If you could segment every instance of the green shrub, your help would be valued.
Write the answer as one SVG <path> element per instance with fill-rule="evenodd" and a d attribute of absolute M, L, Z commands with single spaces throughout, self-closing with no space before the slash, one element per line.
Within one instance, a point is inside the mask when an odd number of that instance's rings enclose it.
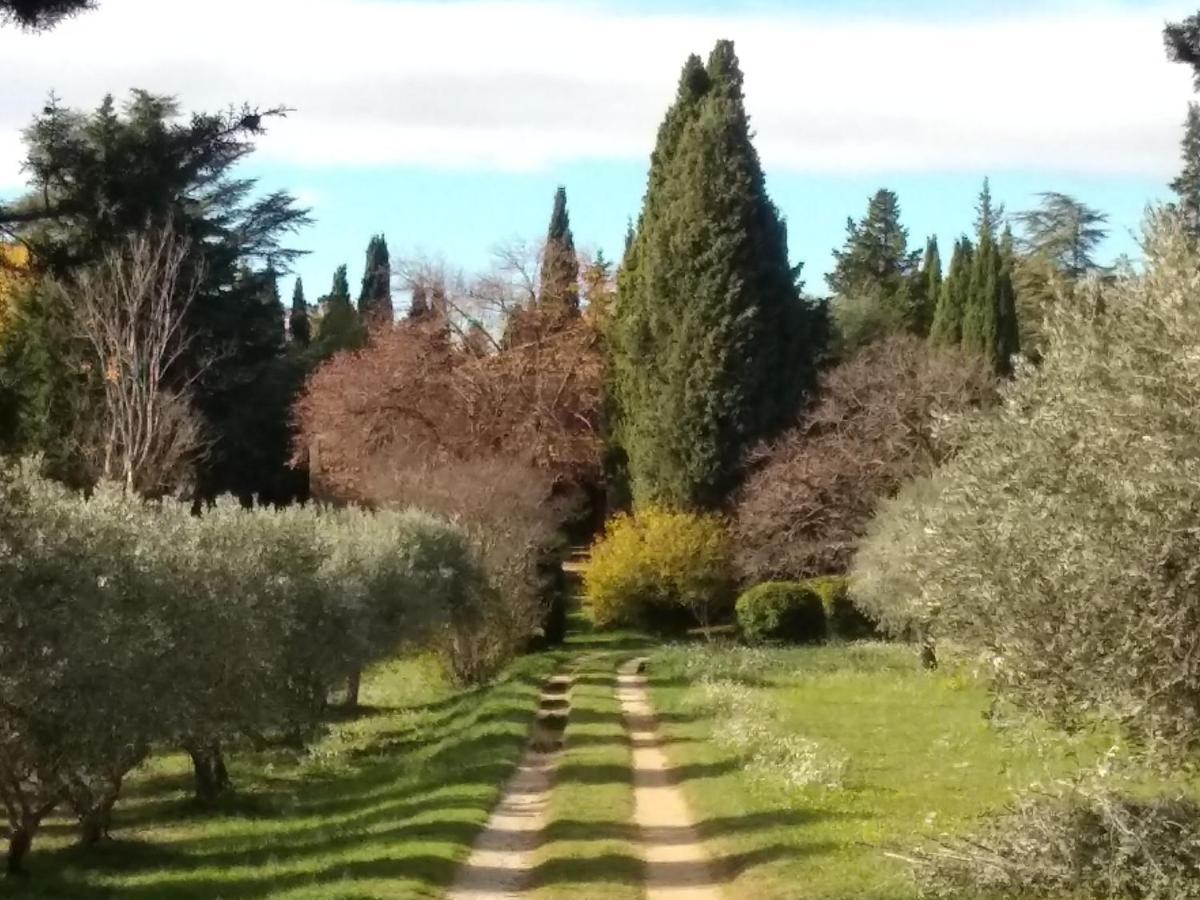
<path fill-rule="evenodd" d="M 1007 813 L 989 821 L 978 834 L 946 839 L 939 845 L 918 849 L 910 855 L 923 896 L 959 900 L 967 898 L 1091 897 L 1100 900 L 1178 900 L 1200 896 L 1200 806 L 1187 797 L 1134 798 L 1102 789 L 1081 789 L 1065 793 L 1026 795 Z"/>
<path fill-rule="evenodd" d="M 793 643 L 807 643 L 822 641 L 827 635 L 826 613 L 820 595 L 803 583 L 789 582 L 768 582 L 752 588 L 741 595 L 736 604 L 737 621 L 744 638 L 751 643 L 778 641 Z"/>
<path fill-rule="evenodd" d="M 729 608 L 733 590 L 732 565 L 723 523 L 714 516 L 648 509 L 635 516 L 620 515 L 611 521 L 603 538 L 595 544 L 583 573 L 584 597 L 591 616 L 598 626 L 635 625 L 662 632 L 678 631 L 695 624 L 706 626 Z"/>
<path fill-rule="evenodd" d="M 830 635 L 846 640 L 870 639 L 879 636 L 875 623 L 852 602 L 849 589 L 849 578 L 842 576 L 823 576 L 802 583 L 820 597 L 824 608 Z"/>

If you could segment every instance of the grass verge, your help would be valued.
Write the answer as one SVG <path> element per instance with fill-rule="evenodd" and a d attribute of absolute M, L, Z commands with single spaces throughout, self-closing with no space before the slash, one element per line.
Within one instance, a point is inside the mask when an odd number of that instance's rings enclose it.
<path fill-rule="evenodd" d="M 924 838 L 969 829 L 983 813 L 1003 805 L 1017 790 L 1067 774 L 1096 761 L 1106 743 L 1095 739 L 1076 741 L 1023 729 L 999 733 L 984 717 L 989 702 L 983 687 L 966 673 L 922 671 L 908 648 L 877 644 L 856 644 L 803 649 L 723 650 L 693 646 L 659 651 L 650 664 L 650 686 L 669 754 L 677 767 L 708 772 L 708 778 L 684 780 L 682 787 L 715 856 L 727 865 L 730 896 L 777 900 L 843 900 L 912 900 L 917 894 L 903 865 L 885 856 L 885 849 L 906 849 Z M 841 788 L 792 788 L 747 764 L 745 745 L 733 750 L 727 735 L 714 736 L 714 720 L 697 702 L 696 680 L 704 677 L 749 686 L 751 696 L 771 709 L 774 734 L 805 737 L 847 762 Z"/>
<path fill-rule="evenodd" d="M 198 813 L 190 803 L 190 771 L 183 755 L 156 756 L 131 778 L 115 816 L 114 841 L 89 850 L 72 846 L 73 835 L 68 823 L 53 823 L 36 843 L 28 882 L 4 882 L 4 896 L 61 900 L 116 898 L 123 900 L 238 900 L 277 898 L 313 900 L 438 897 L 449 885 L 523 749 L 542 681 L 562 663 L 562 653 L 522 657 L 493 686 L 470 692 L 453 692 L 429 659 L 402 660 L 374 671 L 364 685 L 362 715 L 334 724 L 308 754 L 236 752 L 231 758 L 237 793 L 219 813 Z"/>

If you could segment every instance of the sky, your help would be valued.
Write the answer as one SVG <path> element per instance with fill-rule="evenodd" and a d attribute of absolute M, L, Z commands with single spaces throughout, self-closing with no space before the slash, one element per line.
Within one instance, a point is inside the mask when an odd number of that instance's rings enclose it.
<path fill-rule="evenodd" d="M 792 262 L 804 261 L 809 289 L 819 294 L 849 216 L 860 217 L 877 187 L 896 190 L 914 245 L 936 233 L 945 254 L 958 234 L 970 229 L 983 176 L 1011 213 L 1034 205 L 1038 191 L 1067 192 L 1109 214 L 1112 233 L 1101 255 L 1137 254 L 1136 235 L 1147 203 L 1164 199 L 1178 165 L 1180 129 L 1193 88 L 1188 69 L 1165 61 L 1161 26 L 1195 12 L 1196 4 L 1093 0 L 906 0 L 752 0 L 571 0 L 99 0 L 100 8 L 42 35 L 0 28 L 0 197 L 21 192 L 22 131 L 53 90 L 67 106 L 94 107 L 107 92 L 120 97 L 134 87 L 176 95 L 185 109 L 211 110 L 245 102 L 294 110 L 271 125 L 245 169 L 266 189 L 288 189 L 310 208 L 317 224 L 295 237 L 295 246 L 312 252 L 297 264 L 310 300 L 327 291 L 335 266 L 346 262 L 356 285 L 371 234 L 385 233 L 394 258 L 424 254 L 468 270 L 485 268 L 497 243 L 544 237 L 556 186 L 565 185 L 577 246 L 619 258 L 627 220 L 638 215 L 655 134 L 688 53 L 706 56 L 716 39 L 734 39 L 745 75 L 746 101 L 772 196 L 788 221 Z"/>

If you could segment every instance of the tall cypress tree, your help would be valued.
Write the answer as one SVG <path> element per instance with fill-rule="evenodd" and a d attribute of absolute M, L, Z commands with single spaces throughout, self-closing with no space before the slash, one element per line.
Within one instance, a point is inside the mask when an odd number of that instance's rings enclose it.
<path fill-rule="evenodd" d="M 1180 173 L 1169 185 L 1178 198 L 1177 205 L 1183 216 L 1185 224 L 1191 234 L 1200 238 L 1200 104 L 1190 101 L 1186 118 L 1184 135 L 1181 145 L 1182 168 Z"/>
<path fill-rule="evenodd" d="M 330 293 L 321 302 L 322 315 L 319 323 L 318 334 L 326 352 L 330 352 L 360 346 L 364 337 L 362 324 L 351 300 L 346 266 L 342 265 L 335 272 Z"/>
<path fill-rule="evenodd" d="M 411 290 L 411 300 L 408 314 L 408 318 L 414 320 L 421 319 L 427 317 L 431 311 L 426 288 L 423 283 L 415 283 Z"/>
<path fill-rule="evenodd" d="M 302 280 L 298 277 L 295 282 L 289 321 L 289 332 L 292 343 L 300 347 L 307 347 L 311 341 L 311 323 L 309 317 L 307 303 L 303 288 Z"/>
<path fill-rule="evenodd" d="M 1007 374 L 1011 367 L 1011 357 L 1018 349 L 1015 298 L 1012 280 L 1012 237 L 1010 229 L 1005 228 L 1003 248 L 997 241 L 995 229 L 1002 218 L 1002 208 L 993 205 L 988 182 L 985 178 L 977 210 L 978 246 L 973 259 L 962 325 L 962 346 L 983 354 L 1001 374 Z"/>
<path fill-rule="evenodd" d="M 385 237 L 381 234 L 372 236 L 366 252 L 366 260 L 358 304 L 358 312 L 363 322 L 384 321 L 391 322 L 394 318 L 391 293 L 391 271 L 390 256 Z"/>
<path fill-rule="evenodd" d="M 718 42 L 706 67 L 693 55 L 684 66 L 677 97 L 660 127 L 638 229 L 621 271 L 613 331 L 613 383 L 619 441 L 626 455 L 636 504 L 658 503 L 677 508 L 719 507 L 734 485 L 744 447 L 787 422 L 799 405 L 812 373 L 811 323 L 793 280 L 784 222 L 768 196 L 743 103 L 742 74 L 731 42 Z"/>
<path fill-rule="evenodd" d="M 940 296 L 943 279 L 941 258 L 936 236 L 930 236 L 927 241 L 922 265 L 916 274 L 917 284 L 913 293 L 917 300 L 918 304 L 914 312 L 913 328 L 915 333 L 924 336 L 930 333 L 935 312 Z"/>
<path fill-rule="evenodd" d="M 1005 375 L 1012 374 L 1012 358 L 1020 352 L 1019 322 L 1016 306 L 1016 293 L 1014 279 L 1016 257 L 1011 229 L 1006 227 L 999 249 L 1000 269 L 998 277 L 997 312 L 997 333 L 995 351 L 995 359 L 998 372 Z"/>
<path fill-rule="evenodd" d="M 576 315 L 579 311 L 579 264 L 569 219 L 566 191 L 561 185 L 556 192 L 543 255 L 541 274 L 539 304 L 546 309 L 553 309 L 566 315 Z"/>
<path fill-rule="evenodd" d="M 974 250 L 969 238 L 963 237 L 955 244 L 948 273 L 941 285 L 930 331 L 931 340 L 947 345 L 958 345 L 962 340 L 963 320 L 969 292 Z"/>

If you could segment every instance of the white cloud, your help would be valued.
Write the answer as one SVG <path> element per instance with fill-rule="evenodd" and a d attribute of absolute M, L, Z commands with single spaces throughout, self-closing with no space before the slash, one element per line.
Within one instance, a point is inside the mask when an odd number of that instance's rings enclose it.
<path fill-rule="evenodd" d="M 650 15 L 580 3 L 348 0 L 101 0 L 101 8 L 42 36 L 0 29 L 0 188 L 19 183 L 20 131 L 52 88 L 70 105 L 94 105 L 105 91 L 122 94 L 133 86 L 177 94 L 190 108 L 213 108 L 244 100 L 296 107 L 260 144 L 262 158 L 318 166 L 412 164 L 425 166 L 528 170 L 572 159 L 645 159 L 687 52 L 705 53 L 717 37 L 736 39 L 760 150 L 769 170 L 795 169 L 836 172 L 1029 168 L 1163 177 L 1175 168 L 1179 128 L 1191 90 L 1188 71 L 1165 61 L 1159 32 L 1176 11 L 1085 4 L 1053 11 L 998 13 L 943 22 L 791 13 Z"/>

